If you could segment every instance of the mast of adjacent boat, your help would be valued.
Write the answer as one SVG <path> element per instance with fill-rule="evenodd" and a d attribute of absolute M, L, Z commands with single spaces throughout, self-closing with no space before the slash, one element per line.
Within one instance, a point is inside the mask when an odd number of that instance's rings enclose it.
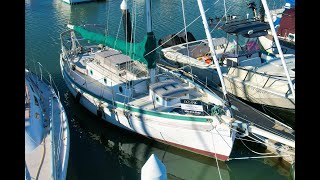
<path fill-rule="evenodd" d="M 213 55 L 213 59 L 217 69 L 221 83 L 223 91 L 225 98 L 228 98 L 227 95 L 226 89 L 224 83 L 223 78 L 218 61 L 217 60 L 216 54 L 214 48 L 211 35 L 209 30 L 208 25 L 204 11 L 203 5 L 201 0 L 197 0 L 199 8 L 203 21 L 204 26 L 208 41 L 210 49 L 211 54 Z M 247 129 L 249 132 L 260 135 L 267 138 L 272 139 L 287 145 L 294 148 L 295 146 L 295 142 L 291 140 L 289 140 L 285 138 L 275 134 L 273 134 L 257 127 L 250 125 Z M 228 103 L 230 103 L 229 99 L 227 99 Z M 265 11 L 269 12 L 268 10 Z M 261 0 L 264 1 L 266 0 Z M 268 21 L 271 22 L 273 21 Z M 283 53 L 282 56 L 283 58 Z"/>
<path fill-rule="evenodd" d="M 221 83 L 222 89 L 224 96 L 225 100 L 227 101 L 227 105 L 230 107 L 231 107 L 231 104 L 229 99 L 227 93 L 223 78 L 219 63 L 218 62 L 214 48 L 214 47 L 211 35 L 209 29 L 208 23 L 206 18 L 203 6 L 201 0 L 197 0 L 201 16 L 202 16 L 202 22 L 203 20 L 204 27 L 208 41 L 209 46 L 211 55 L 212 55 L 219 77 Z"/>
<path fill-rule="evenodd" d="M 148 37 L 151 32 L 152 34 L 152 25 L 151 10 L 151 0 L 146 0 L 146 10 L 147 26 L 147 31 Z M 155 76 L 156 72 L 155 68 L 149 68 L 150 83 L 152 84 L 155 83 Z"/>
<path fill-rule="evenodd" d="M 288 70 L 285 62 L 284 57 L 282 50 L 280 46 L 279 40 L 277 35 L 275 29 L 268 6 L 267 5 L 266 0 L 261 0 L 263 7 L 264 7 L 265 13 L 268 19 L 268 22 L 270 26 L 274 40 L 275 40 L 276 46 L 280 55 L 281 61 L 284 68 L 285 74 L 286 74 L 289 85 L 294 99 L 295 99 L 295 91 L 293 87 L 293 86 Z"/>
<path fill-rule="evenodd" d="M 128 9 L 128 7 L 126 1 L 127 0 L 123 0 L 121 4 L 120 5 L 120 10 L 121 8 L 123 19 L 122 17 L 124 29 L 125 34 L 125 38 L 127 42 L 132 43 L 132 37 L 131 32 L 132 34 L 131 29 L 132 31 L 131 24 L 130 13 Z"/>

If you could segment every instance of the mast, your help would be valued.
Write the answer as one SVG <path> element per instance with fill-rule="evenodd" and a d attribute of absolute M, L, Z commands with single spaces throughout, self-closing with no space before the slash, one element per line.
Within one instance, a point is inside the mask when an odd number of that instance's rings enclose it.
<path fill-rule="evenodd" d="M 271 16 L 269 9 L 267 5 L 266 0 L 261 0 L 263 6 L 265 11 L 265 15 L 267 16 L 269 25 L 270 25 L 272 33 L 273 36 L 276 44 L 276 46 L 280 55 L 281 61 L 284 68 L 285 74 L 286 74 L 289 85 L 294 99 L 295 99 L 295 91 L 293 87 L 293 86 L 288 70 L 285 62 L 284 57 L 282 50 L 280 46 L 279 40 L 277 35 L 275 29 Z"/>
<path fill-rule="evenodd" d="M 260 12 L 260 21 L 263 22 L 264 22 L 265 18 L 265 12 L 262 4 L 260 0 L 259 14 Z"/>
<path fill-rule="evenodd" d="M 227 95 L 227 93 L 223 78 L 221 70 L 217 59 L 213 44 L 211 35 L 209 29 L 207 21 L 204 10 L 201 0 L 197 0 L 198 2 L 199 9 L 201 14 L 204 26 L 204 27 L 208 41 L 209 47 L 210 48 L 210 52 L 212 55 L 215 65 L 216 66 L 219 77 L 221 83 L 224 96 L 224 97 L 228 104 L 227 104 L 230 108 L 231 104 Z"/>
<path fill-rule="evenodd" d="M 146 0 L 146 10 L 147 26 L 147 32 L 148 38 L 151 37 L 149 38 L 154 38 L 154 35 L 152 31 L 152 26 L 151 9 L 151 0 Z M 155 68 L 149 68 L 148 71 L 149 69 L 150 82 L 151 84 L 155 83 L 155 76 L 156 72 Z"/>
<path fill-rule="evenodd" d="M 147 26 L 147 33 L 152 32 L 152 25 L 151 10 L 151 0 L 146 0 L 146 10 Z"/>
<path fill-rule="evenodd" d="M 120 6 L 120 8 L 122 12 L 123 20 L 122 18 L 123 22 L 124 29 L 126 40 L 127 42 L 131 42 L 131 24 L 130 13 L 127 6 L 126 0 L 123 0 Z"/>

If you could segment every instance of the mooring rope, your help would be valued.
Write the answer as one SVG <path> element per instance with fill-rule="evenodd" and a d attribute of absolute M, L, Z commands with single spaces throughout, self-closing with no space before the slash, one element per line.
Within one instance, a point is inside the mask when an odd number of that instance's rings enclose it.
<path fill-rule="evenodd" d="M 262 155 L 266 155 L 273 154 L 275 154 L 271 152 L 269 153 L 261 153 L 254 151 L 251 149 L 246 145 L 245 144 L 242 140 L 241 138 L 240 140 L 245 147 L 250 151 L 256 154 Z"/>
<path fill-rule="evenodd" d="M 249 157 L 245 157 L 231 158 L 227 159 L 230 160 L 237 160 L 242 159 L 240 160 L 245 159 L 250 159 L 265 158 L 269 158 L 282 157 L 286 157 L 291 155 L 275 155 L 273 156 L 259 156 Z"/>
<path fill-rule="evenodd" d="M 220 180 L 222 180 L 221 174 L 220 171 L 219 164 L 217 158 L 217 153 L 215 148 L 214 139 L 212 132 L 211 130 L 211 135 L 214 149 L 214 153 L 217 166 Z M 215 128 L 214 129 L 217 131 Z"/>

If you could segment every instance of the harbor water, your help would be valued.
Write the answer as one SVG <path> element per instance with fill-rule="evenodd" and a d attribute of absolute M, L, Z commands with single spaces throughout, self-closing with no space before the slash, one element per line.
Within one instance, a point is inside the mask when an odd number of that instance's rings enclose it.
<path fill-rule="evenodd" d="M 259 159 L 233 160 L 216 164 L 216 160 L 172 147 L 115 127 L 100 119 L 76 102 L 68 90 L 61 74 L 59 65 L 60 43 L 60 33 L 66 30 L 67 23 L 77 25 L 88 24 L 105 24 L 105 33 L 123 39 L 123 27 L 119 25 L 121 18 L 120 4 L 122 0 L 111 0 L 73 5 L 66 4 L 60 0 L 25 0 L 25 66 L 39 72 L 37 61 L 41 63 L 51 74 L 60 94 L 63 105 L 67 113 L 70 127 L 70 151 L 67 176 L 69 180 L 100 179 L 140 179 L 142 166 L 153 153 L 166 165 L 168 179 L 192 179 L 196 180 L 217 179 L 223 179 L 250 180 L 263 179 L 267 180 L 290 179 L 290 169 L 279 162 L 269 158 Z M 181 4 L 181 0 L 152 0 L 153 30 L 158 41 L 163 36 L 181 31 L 184 27 Z M 139 42 L 146 33 L 145 0 L 127 0 L 130 12 L 136 9 L 136 31 L 134 39 Z M 250 1 L 242 0 L 226 0 L 226 8 L 229 14 L 246 17 L 247 12 L 251 18 L 253 14 L 246 4 Z M 207 12 L 207 17 L 220 17 L 224 15 L 224 0 L 203 0 L 204 7 Z M 190 23 L 200 15 L 196 0 L 186 0 L 184 3 L 186 23 Z M 240 142 L 236 141 L 231 157 L 250 157 L 258 155 L 250 151 Z M 206 38 L 201 17 L 186 29 L 194 34 L 196 39 Z M 284 1 L 269 1 L 269 9 L 281 7 Z M 247 146 L 259 152 L 263 152 L 264 148 L 252 143 L 246 143 Z M 226 36 L 221 30 L 214 30 L 211 36 L 216 37 Z M 260 1 L 255 0 L 257 7 Z"/>

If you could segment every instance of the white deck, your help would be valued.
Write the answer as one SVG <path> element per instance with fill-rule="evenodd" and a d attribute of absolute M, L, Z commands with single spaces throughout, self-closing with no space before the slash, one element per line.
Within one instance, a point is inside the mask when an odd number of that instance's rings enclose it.
<path fill-rule="evenodd" d="M 139 94 L 139 95 L 129 99 L 122 95 L 118 94 L 115 95 L 115 101 L 128 103 L 129 104 L 134 106 L 137 107 L 149 110 L 155 110 L 161 112 L 167 112 L 172 110 L 172 108 L 176 107 L 180 108 L 180 102 L 175 105 L 171 107 L 164 107 L 152 102 L 152 101 L 149 96 L 149 92 L 147 90 L 145 94 Z M 109 88 L 104 87 L 102 84 L 96 81 L 92 78 L 88 76 L 81 75 L 83 77 L 82 78 L 75 76 L 73 76 L 77 82 L 77 79 L 85 79 L 86 82 L 92 82 L 86 86 L 85 87 L 86 89 L 90 89 L 91 92 L 98 95 L 102 94 L 103 98 L 110 99 L 108 96 L 109 94 L 109 97 L 112 90 Z M 194 88 L 189 87 L 189 85 L 180 81 L 179 79 L 174 78 L 174 81 L 178 82 L 181 86 L 187 89 L 189 94 L 189 99 L 196 100 L 200 100 L 208 104 L 212 104 L 211 103 L 208 98 Z M 80 75 L 78 71 L 77 73 Z M 160 77 L 162 76 L 158 76 L 158 78 Z"/>
<path fill-rule="evenodd" d="M 40 105 L 42 109 L 43 116 L 44 122 L 43 126 L 45 129 L 44 137 L 41 144 L 37 147 L 30 153 L 25 153 L 25 159 L 26 167 L 30 175 L 31 179 L 65 179 L 66 175 L 68 157 L 69 149 L 69 133 L 67 120 L 63 111 L 64 111 L 55 93 L 53 93 L 48 85 L 39 79 L 38 81 L 36 75 L 32 74 L 25 77 L 31 79 L 30 83 L 33 84 L 33 88 L 35 92 L 40 92 L 36 94 L 38 94 L 40 98 Z M 52 142 L 56 148 L 55 152 L 61 152 L 55 156 L 57 158 L 59 155 L 59 159 L 55 159 L 55 168 L 53 168 L 54 162 L 53 161 L 53 151 Z M 57 137 L 62 135 L 64 139 L 61 142 L 62 146 L 59 146 L 58 142 L 61 137 Z M 53 169 L 55 169 L 56 173 L 56 178 L 53 177 Z M 52 128 L 54 131 L 54 140 L 52 140 Z M 61 123 L 63 123 L 63 127 L 61 130 Z M 51 123 L 49 122 L 52 117 Z M 39 172 L 38 178 L 36 177 Z M 32 111 L 30 115 L 32 117 Z M 60 148 L 60 151 L 57 149 Z"/>
<path fill-rule="evenodd" d="M 101 83 L 94 79 L 88 75 L 83 75 L 84 70 L 87 63 L 90 62 L 90 65 L 88 64 L 89 69 L 94 69 L 105 77 L 113 80 L 113 83 L 124 83 L 128 80 L 135 80 L 130 76 L 123 75 L 125 76 L 119 77 L 116 73 L 118 72 L 112 72 L 115 67 L 112 67 L 119 63 L 128 62 L 128 59 L 122 59 L 122 61 L 116 61 L 120 54 L 112 49 L 100 52 L 96 55 L 91 53 L 79 56 L 80 58 L 77 57 L 71 60 L 76 66 L 76 71 L 78 75 L 74 75 L 75 80 L 80 84 L 84 84 L 86 89 L 88 89 L 95 94 L 100 95 L 107 99 L 112 99 L 110 98 L 112 90 L 111 87 L 107 87 Z M 114 100 L 120 102 L 127 103 L 136 107 L 151 110 L 155 110 L 159 112 L 166 112 L 171 111 L 174 107 L 180 108 L 180 103 L 176 103 L 175 105 L 168 107 L 161 106 L 151 100 L 149 96 L 149 91 L 147 90 L 143 93 L 135 94 L 132 99 L 125 96 L 115 92 L 115 96 Z M 195 100 L 200 100 L 208 104 L 213 102 L 209 102 L 208 98 L 204 96 L 204 94 L 197 91 L 195 87 L 191 87 L 186 83 L 184 83 L 180 80 L 176 78 L 173 78 L 174 82 L 175 80 L 181 88 L 186 88 L 189 94 L 189 98 Z M 156 77 L 159 79 L 164 79 L 168 77 L 159 75 Z M 105 58 L 112 57 L 116 59 L 105 59 Z M 122 54 L 120 56 L 129 57 Z M 93 60 L 87 60 L 95 58 Z M 85 83 L 83 82 L 91 82 L 89 83 Z M 118 57 L 113 57 L 115 55 Z M 109 66 L 106 65 L 109 64 Z"/>
<path fill-rule="evenodd" d="M 287 79 L 284 71 L 284 67 L 283 66 L 280 58 L 277 59 L 273 60 L 272 60 L 265 64 L 257 68 L 256 71 L 262 73 L 269 74 L 267 75 L 284 76 L 280 79 Z M 287 55 L 285 58 L 286 65 L 290 76 L 293 77 L 295 77 L 295 55 Z"/>
<path fill-rule="evenodd" d="M 52 163 L 51 165 L 52 160 L 51 151 L 52 153 L 51 144 L 50 131 L 50 127 L 48 126 L 49 122 L 50 113 L 49 104 L 49 100 L 50 96 L 52 96 L 50 91 L 47 86 L 47 85 L 40 81 L 37 81 L 35 76 L 27 76 L 33 81 L 31 82 L 37 83 L 37 86 L 32 86 L 36 92 L 37 91 L 34 87 L 38 87 L 39 92 L 41 92 L 40 96 L 42 100 L 40 100 L 40 106 L 42 107 L 44 118 L 44 126 L 46 125 L 44 138 L 40 146 L 33 150 L 33 152 L 29 154 L 25 154 L 25 158 L 26 164 L 27 167 L 31 178 L 32 178 L 36 179 L 38 171 L 40 171 L 38 179 L 50 179 L 52 171 Z"/>
<path fill-rule="evenodd" d="M 182 63 L 189 64 L 193 66 L 195 66 L 199 68 L 213 68 L 215 69 L 216 67 L 211 56 L 206 55 L 211 54 L 210 51 L 208 44 L 208 40 L 204 39 L 200 40 L 181 44 L 166 48 L 162 49 L 164 56 L 168 59 L 172 61 L 176 61 Z M 220 58 L 224 51 L 225 47 L 226 47 L 228 42 L 226 38 L 222 37 L 220 38 L 212 38 L 215 51 L 217 57 Z M 229 42 L 226 52 L 230 51 L 232 49 L 231 46 L 235 44 L 233 42 Z M 208 63 L 204 61 L 208 58 L 212 60 Z M 187 47 L 187 43 L 188 45 L 188 50 Z"/>

